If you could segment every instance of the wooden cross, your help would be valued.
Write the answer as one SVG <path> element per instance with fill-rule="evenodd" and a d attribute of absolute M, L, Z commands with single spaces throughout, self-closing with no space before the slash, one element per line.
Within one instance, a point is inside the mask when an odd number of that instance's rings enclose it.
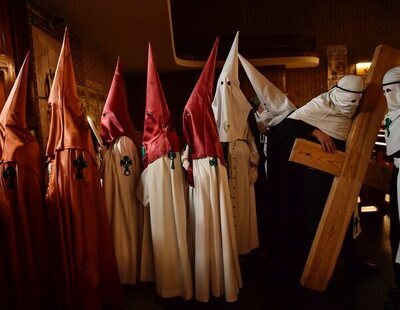
<path fill-rule="evenodd" d="M 307 141 L 297 140 L 291 153 L 291 160 L 300 163 L 308 165 L 323 171 L 329 172 L 335 176 L 306 264 L 300 281 L 303 286 L 319 291 L 325 290 L 332 275 L 354 207 L 366 173 L 376 138 L 386 111 L 387 104 L 382 91 L 382 79 L 387 70 L 400 64 L 400 51 L 385 45 L 380 45 L 376 47 L 366 81 L 367 91 L 361 98 L 359 112 L 353 121 L 346 145 L 346 152 L 336 152 L 334 155 L 323 153 L 320 145 Z"/>

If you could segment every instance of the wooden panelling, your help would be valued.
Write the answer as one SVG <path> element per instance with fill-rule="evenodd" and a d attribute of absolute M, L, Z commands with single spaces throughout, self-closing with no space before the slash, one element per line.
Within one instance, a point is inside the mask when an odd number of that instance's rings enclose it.
<path fill-rule="evenodd" d="M 373 0 L 358 0 L 348 1 L 344 0 L 330 1 L 309 0 L 303 1 L 274 0 L 270 1 L 261 0 L 241 1 L 222 0 L 218 1 L 208 0 L 198 1 L 172 0 L 172 6 L 174 17 L 174 35 L 183 39 L 213 37 L 218 36 L 232 38 L 238 29 L 243 36 L 303 35 L 316 38 L 316 51 L 320 59 L 320 64 L 317 68 L 288 70 L 286 75 L 287 81 L 287 90 L 290 98 L 296 105 L 301 106 L 317 95 L 327 90 L 327 71 L 326 48 L 329 45 L 345 44 L 348 48 L 348 61 L 350 65 L 363 60 L 369 60 L 376 46 L 382 43 L 387 44 L 396 48 L 400 48 L 400 29 L 398 25 L 400 10 L 400 1 L 394 0 L 379 1 Z"/>

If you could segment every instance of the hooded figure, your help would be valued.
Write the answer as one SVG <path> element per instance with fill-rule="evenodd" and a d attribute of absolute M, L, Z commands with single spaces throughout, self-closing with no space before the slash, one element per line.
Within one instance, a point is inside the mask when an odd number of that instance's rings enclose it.
<path fill-rule="evenodd" d="M 248 122 L 249 115 L 252 109 L 250 105 L 239 87 L 238 66 L 238 49 L 239 31 L 235 38 L 227 58 L 217 82 L 216 91 L 212 106 L 220 140 L 227 149 L 227 154 L 229 183 L 231 195 L 238 248 L 238 254 L 244 254 L 248 253 L 253 249 L 258 247 L 257 216 L 256 217 L 254 183 L 257 178 L 257 168 L 259 157 L 252 133 L 251 133 Z"/>
<path fill-rule="evenodd" d="M 150 210 L 150 221 L 154 260 L 154 270 L 157 294 L 164 298 L 180 296 L 186 299 L 191 299 L 193 294 L 191 271 L 189 259 L 187 237 L 186 206 L 184 189 L 185 185 L 182 167 L 180 162 L 179 145 L 179 139 L 171 123 L 170 113 L 163 93 L 153 58 L 151 47 L 149 44 L 147 82 L 146 106 L 143 136 L 143 155 L 144 169 L 142 173 L 137 192 L 138 197 L 144 206 Z"/>
<path fill-rule="evenodd" d="M 273 228 L 276 223 L 271 206 L 277 191 L 273 189 L 275 185 L 270 182 L 270 178 L 274 179 L 276 175 L 280 176 L 281 172 L 277 167 L 276 163 L 279 162 L 281 155 L 276 145 L 275 133 L 284 119 L 296 108 L 284 93 L 274 85 L 248 61 L 239 54 L 239 59 L 249 80 L 252 85 L 259 100 L 260 106 L 255 113 L 255 117 L 260 137 L 259 141 L 264 144 L 258 148 L 260 155 L 260 162 L 264 161 L 264 170 L 260 164 L 258 178 L 255 186 L 260 244 L 261 250 L 265 249 L 269 256 L 271 250 L 266 248 L 275 242 L 276 237 L 273 232 Z"/>
<path fill-rule="evenodd" d="M 48 189 L 46 199 L 49 215 L 52 243 L 52 258 L 54 279 L 58 289 L 56 293 L 57 299 L 60 303 L 56 308 L 69 309 L 100 309 L 104 307 L 117 307 L 122 305 L 122 294 L 104 202 L 104 197 L 100 187 L 100 178 L 97 166 L 95 154 L 84 110 L 79 101 L 75 81 L 68 31 L 66 30 L 49 99 L 51 118 L 47 153 L 51 167 Z"/>
<path fill-rule="evenodd" d="M 340 79 L 337 84 L 327 92 L 316 97 L 299 109 L 290 115 L 289 118 L 303 121 L 319 129 L 326 134 L 333 138 L 340 140 L 346 140 L 352 123 L 352 117 L 358 105 L 363 89 L 363 82 L 360 76 L 348 75 Z"/>
<path fill-rule="evenodd" d="M 327 92 L 316 97 L 283 120 L 276 132 L 275 140 L 280 156 L 276 156 L 274 164 L 276 173 L 270 179 L 274 196 L 273 206 L 276 225 L 274 235 L 276 239 L 276 258 L 278 266 L 276 270 L 282 268 L 282 272 L 292 272 L 296 274 L 302 270 L 321 217 L 333 180 L 332 175 L 301 165 L 288 161 L 295 138 L 301 138 L 315 140 L 321 144 L 323 149 L 328 152 L 333 152 L 337 149 L 344 150 L 347 137 L 352 121 L 352 117 L 359 103 L 363 88 L 363 83 L 360 77 L 352 75 L 347 75 L 340 79 L 337 85 Z M 354 256 L 352 243 L 352 229 L 350 229 L 344 243 L 343 252 L 347 266 L 352 260 Z"/>
<path fill-rule="evenodd" d="M 268 131 L 271 127 L 276 126 L 293 111 L 297 109 L 284 93 L 274 85 L 260 72 L 249 62 L 244 57 L 239 54 L 239 59 L 246 73 L 249 80 L 252 85 L 261 104 L 264 109 L 261 113 L 255 112 L 258 130 L 262 133 L 266 135 L 264 142 L 264 155 L 268 158 L 267 152 L 269 152 L 267 148 L 268 135 Z M 265 174 L 267 174 L 267 160 L 265 163 Z"/>
<path fill-rule="evenodd" d="M 183 114 L 183 132 L 187 146 L 183 156 L 184 167 L 190 164 L 193 182 L 189 188 L 189 215 L 194 247 L 195 295 L 197 300 L 207 302 L 211 291 L 213 296 L 219 297 L 224 294 L 227 302 L 236 301 L 238 292 L 242 284 L 237 249 L 233 217 L 226 166 L 211 106 L 215 66 L 218 43 L 218 38 L 198 81 L 185 107 Z"/>
<path fill-rule="evenodd" d="M 243 67 L 253 87 L 260 102 L 263 106 L 264 110 L 261 114 L 264 116 L 262 122 L 259 126 L 260 131 L 265 132 L 267 127 L 274 126 L 278 124 L 296 108 L 286 95 L 274 85 L 248 61 L 244 57 L 239 54 L 238 56 Z M 266 128 L 263 131 L 262 128 Z"/>
<path fill-rule="evenodd" d="M 43 199 L 44 189 L 42 164 L 43 158 L 39 145 L 27 128 L 25 116 L 28 78 L 29 53 L 23 64 L 9 96 L 0 114 L 0 269 L 0 309 L 43 309 L 48 302 L 45 298 L 45 283 L 49 259 L 47 226 Z"/>
<path fill-rule="evenodd" d="M 400 284 L 400 254 L 399 239 L 400 234 L 399 205 L 398 200 L 400 196 L 400 176 L 399 172 L 400 162 L 400 65 L 387 71 L 383 79 L 383 89 L 387 102 L 388 108 L 388 112 L 385 117 L 384 121 L 385 131 L 385 137 L 387 145 L 387 155 L 392 157 L 394 162 L 394 168 L 391 182 L 390 203 L 390 240 L 392 252 L 392 258 L 395 282 L 398 287 Z"/>
<path fill-rule="evenodd" d="M 101 135 L 102 139 L 108 146 L 108 150 L 103 156 L 102 164 L 103 178 L 103 186 L 105 193 L 107 213 L 113 237 L 113 241 L 119 272 L 121 283 L 126 284 L 135 284 L 137 279 L 138 250 L 138 229 L 139 207 L 136 198 L 135 191 L 137 186 L 139 175 L 139 159 L 137 149 L 135 143 L 135 130 L 129 115 L 123 78 L 119 60 L 118 60 L 114 76 L 109 93 L 103 111 L 101 119 Z"/>

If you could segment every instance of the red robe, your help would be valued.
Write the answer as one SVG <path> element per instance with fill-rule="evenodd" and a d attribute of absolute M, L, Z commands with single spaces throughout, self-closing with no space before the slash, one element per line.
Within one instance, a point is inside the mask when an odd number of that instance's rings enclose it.
<path fill-rule="evenodd" d="M 43 198 L 43 158 L 38 144 L 27 128 L 25 119 L 27 83 L 29 56 L 27 56 L 7 101 L 0 115 L 0 309 L 44 309 L 48 301 L 46 297 L 47 285 L 48 248 L 47 230 Z"/>
<path fill-rule="evenodd" d="M 58 308 L 77 309 L 89 309 L 114 308 L 123 307 L 122 294 L 104 202 L 104 195 L 100 187 L 100 178 L 85 113 L 79 101 L 77 94 L 67 31 L 66 31 L 49 100 L 51 107 L 51 119 L 47 155 L 51 160 L 51 169 L 46 200 L 48 208 L 52 241 L 52 252 L 53 272 L 56 281 L 58 304 Z"/>

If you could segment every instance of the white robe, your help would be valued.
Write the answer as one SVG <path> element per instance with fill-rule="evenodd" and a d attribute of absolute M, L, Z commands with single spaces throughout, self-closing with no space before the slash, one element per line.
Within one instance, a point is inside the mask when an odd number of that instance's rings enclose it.
<path fill-rule="evenodd" d="M 192 160 L 194 187 L 189 186 L 189 223 L 193 241 L 195 285 L 195 299 L 207 303 L 211 291 L 212 295 L 217 297 L 224 295 L 227 302 L 236 301 L 239 289 L 242 285 L 232 210 L 226 169 L 217 158 L 217 166 L 210 166 L 211 157 Z"/>
<path fill-rule="evenodd" d="M 106 208 L 112 234 L 115 252 L 121 283 L 126 284 L 135 284 L 137 280 L 138 255 L 139 251 L 138 244 L 138 218 L 140 214 L 139 206 L 136 198 L 135 191 L 139 177 L 139 160 L 136 146 L 130 138 L 124 136 L 116 139 L 110 146 L 103 158 L 102 164 L 103 174 L 103 185 L 105 193 L 106 204 Z M 129 168 L 130 175 L 125 175 L 125 168 L 121 165 L 121 161 L 126 155 L 132 162 Z"/>
<path fill-rule="evenodd" d="M 156 291 L 159 296 L 166 298 L 180 296 L 186 299 L 191 299 L 193 295 L 192 277 L 188 252 L 186 207 L 184 190 L 185 186 L 182 168 L 179 153 L 176 153 L 176 157 L 174 160 L 174 169 L 171 168 L 172 160 L 166 155 L 152 162 L 142 173 L 140 182 L 137 191 L 137 195 L 144 206 L 149 208 L 150 214 L 151 237 L 153 246 L 154 264 L 154 273 L 156 285 Z"/>
<path fill-rule="evenodd" d="M 247 125 L 243 138 L 229 143 L 228 154 L 229 182 L 232 204 L 238 249 L 238 254 L 247 254 L 253 249 L 259 247 L 258 235 L 254 183 L 257 178 L 257 168 L 259 157 L 252 133 Z"/>

